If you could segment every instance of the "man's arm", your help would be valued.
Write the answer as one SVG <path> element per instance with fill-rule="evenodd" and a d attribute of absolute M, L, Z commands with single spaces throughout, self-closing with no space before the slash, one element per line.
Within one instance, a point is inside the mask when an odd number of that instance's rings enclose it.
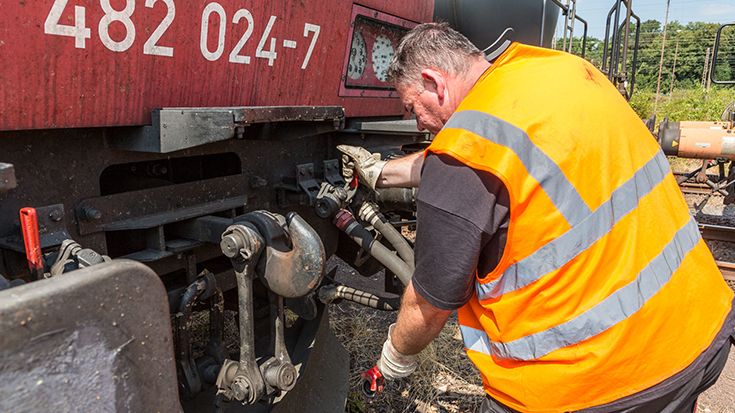
<path fill-rule="evenodd" d="M 383 345 L 381 356 L 374 368 L 366 372 L 363 377 L 370 381 L 372 390 L 379 389 L 378 376 L 372 371 L 376 369 L 387 379 L 394 379 L 406 377 L 414 372 L 418 366 L 418 354 L 439 334 L 452 310 L 444 310 L 434 306 L 421 297 L 414 289 L 412 282 L 405 290 L 397 322 L 389 327 L 387 339 Z"/>
<path fill-rule="evenodd" d="M 452 311 L 438 308 L 429 303 L 414 290 L 413 284 L 409 284 L 404 293 L 396 325 L 393 330 L 391 339 L 396 351 L 406 355 L 418 354 L 432 341 L 438 336 Z"/>
<path fill-rule="evenodd" d="M 424 160 L 424 152 L 418 152 L 406 156 L 388 161 L 384 167 L 377 181 L 377 187 L 402 187 L 407 188 L 414 187 L 418 187 L 420 179 L 421 170 Z"/>
<path fill-rule="evenodd" d="M 397 321 L 389 330 L 389 338 L 384 344 L 377 368 L 388 379 L 406 377 L 416 369 L 416 355 L 439 334 L 452 310 L 459 308 L 470 300 L 474 291 L 476 272 L 487 273 L 495 267 L 504 247 L 508 216 L 508 195 L 501 181 L 487 173 L 480 173 L 465 167 L 457 161 L 440 155 L 430 155 L 426 158 L 422 178 L 422 188 L 417 197 L 417 214 L 421 220 L 416 232 L 416 269 L 410 284 L 406 288 Z M 481 252 L 485 254 L 480 261 Z"/>

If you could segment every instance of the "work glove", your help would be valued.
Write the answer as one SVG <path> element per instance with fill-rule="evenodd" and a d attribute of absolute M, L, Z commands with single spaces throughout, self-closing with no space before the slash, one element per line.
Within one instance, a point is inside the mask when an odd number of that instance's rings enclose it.
<path fill-rule="evenodd" d="M 392 324 L 389 328 L 388 337 L 383 346 L 382 353 L 380 358 L 374 367 L 362 373 L 363 381 L 362 390 L 364 395 L 369 398 L 373 398 L 383 391 L 385 384 L 385 379 L 393 380 L 406 377 L 414 372 L 418 366 L 417 355 L 404 355 L 397 351 L 392 344 L 391 337 L 395 324 Z"/>
<path fill-rule="evenodd" d="M 377 368 L 385 378 L 390 380 L 403 378 L 412 374 L 418 367 L 418 355 L 404 355 L 397 351 L 393 345 L 391 338 L 392 332 L 396 324 L 392 324 L 389 328 L 387 339 L 383 345 L 382 353 L 380 358 L 377 363 Z"/>
<path fill-rule="evenodd" d="M 345 145 L 338 145 L 336 148 L 344 154 L 342 158 L 343 162 L 343 174 L 347 180 L 350 178 L 352 168 L 358 172 L 359 180 L 366 185 L 375 190 L 378 179 L 387 161 L 381 161 L 379 153 L 372 153 L 361 147 Z"/>

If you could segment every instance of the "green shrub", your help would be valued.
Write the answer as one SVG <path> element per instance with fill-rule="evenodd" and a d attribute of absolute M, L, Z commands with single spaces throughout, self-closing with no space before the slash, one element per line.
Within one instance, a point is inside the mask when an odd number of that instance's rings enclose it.
<path fill-rule="evenodd" d="M 704 121 L 713 120 L 719 120 L 725 107 L 735 100 L 735 89 L 727 88 L 713 88 L 708 92 L 700 88 L 675 90 L 672 96 L 664 95 L 660 96 L 656 119 L 659 121 L 666 117 L 673 121 L 694 120 Z M 632 107 L 642 119 L 648 119 L 653 113 L 655 103 L 655 92 L 642 90 L 635 92 L 630 102 Z"/>

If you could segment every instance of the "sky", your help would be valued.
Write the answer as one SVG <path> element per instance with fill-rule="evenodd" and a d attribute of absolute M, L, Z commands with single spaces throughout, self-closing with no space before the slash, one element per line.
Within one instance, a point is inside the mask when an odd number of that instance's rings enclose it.
<path fill-rule="evenodd" d="M 693 21 L 699 21 L 715 23 L 728 23 L 735 22 L 735 0 L 671 0 L 669 15 L 669 21 L 677 21 L 684 24 Z M 577 0 L 577 14 L 589 23 L 589 35 L 600 39 L 604 38 L 606 17 L 615 0 Z M 666 0 L 632 0 L 633 10 L 643 21 L 651 19 L 663 22 L 665 16 Z M 574 34 L 581 33 L 581 25 L 576 25 Z M 559 24 L 560 31 L 563 24 Z"/>

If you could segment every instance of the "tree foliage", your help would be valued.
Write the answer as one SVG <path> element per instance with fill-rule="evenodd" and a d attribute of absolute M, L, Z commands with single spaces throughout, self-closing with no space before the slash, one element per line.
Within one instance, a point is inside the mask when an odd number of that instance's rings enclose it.
<path fill-rule="evenodd" d="M 661 92 L 668 94 L 673 82 L 674 89 L 687 89 L 695 87 L 701 87 L 708 47 L 711 60 L 715 38 L 719 25 L 713 23 L 693 22 L 683 25 L 675 21 L 668 24 L 666 32 L 666 44 L 661 75 Z M 663 25 L 654 19 L 641 22 L 636 74 L 636 90 L 656 90 L 663 37 Z M 724 30 L 720 50 L 716 72 L 719 79 L 732 79 L 735 72 L 735 27 Z M 598 67 L 603 68 L 604 39 L 587 38 L 585 57 Z M 634 51 L 635 25 L 631 25 L 631 34 L 628 55 L 628 73 L 631 69 Z M 581 39 L 576 37 L 573 41 L 573 52 L 581 55 Z M 562 49 L 562 39 L 557 39 L 555 45 L 557 49 Z M 608 44 L 608 66 L 611 49 Z M 674 61 L 676 57 L 676 64 L 674 72 Z"/>

